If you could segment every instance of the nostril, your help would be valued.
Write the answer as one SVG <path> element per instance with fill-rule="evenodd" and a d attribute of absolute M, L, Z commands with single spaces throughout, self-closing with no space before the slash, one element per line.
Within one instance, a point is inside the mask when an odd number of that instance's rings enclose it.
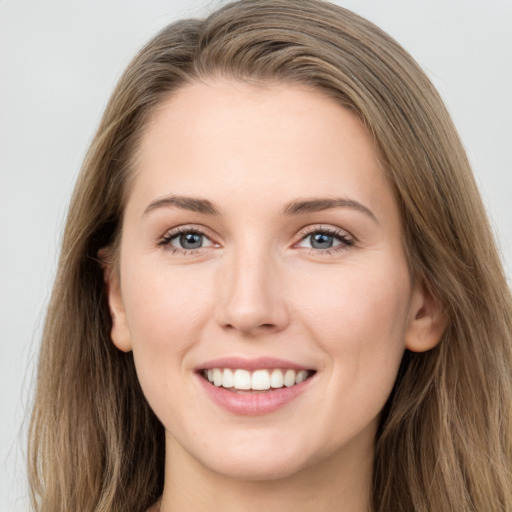
<path fill-rule="evenodd" d="M 256 327 L 256 330 L 262 330 L 269 331 L 274 329 L 277 327 L 273 324 L 269 323 L 265 323 L 260 325 Z M 224 328 L 228 330 L 239 330 L 240 328 L 235 327 L 233 324 L 224 324 Z M 240 329 L 243 330 L 243 327 Z"/>

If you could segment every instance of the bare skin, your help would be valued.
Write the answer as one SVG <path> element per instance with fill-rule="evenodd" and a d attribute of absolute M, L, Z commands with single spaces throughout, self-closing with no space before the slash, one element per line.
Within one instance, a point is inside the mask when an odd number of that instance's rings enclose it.
<path fill-rule="evenodd" d="M 150 512 L 272 511 L 365 512 L 369 506 L 373 452 L 379 414 L 393 386 L 404 350 L 427 351 L 439 341 L 444 325 L 441 313 L 424 287 L 411 282 L 402 241 L 402 227 L 398 208 L 367 131 L 354 115 L 320 93 L 291 84 L 252 85 L 222 80 L 188 85 L 162 105 L 144 134 L 137 161 L 135 181 L 124 215 L 119 268 L 106 269 L 113 323 L 112 340 L 120 350 L 133 351 L 140 383 L 148 401 L 166 429 L 166 475 L 163 496 Z M 251 415 L 230 410 L 213 400 L 204 370 L 207 361 L 228 357 L 245 359 L 278 358 L 308 369 L 308 379 L 295 398 L 271 411 Z"/>

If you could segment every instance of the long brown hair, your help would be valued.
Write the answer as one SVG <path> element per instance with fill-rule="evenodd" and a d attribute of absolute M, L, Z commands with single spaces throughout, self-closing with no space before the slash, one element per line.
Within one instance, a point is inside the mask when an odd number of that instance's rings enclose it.
<path fill-rule="evenodd" d="M 448 327 L 439 346 L 425 353 L 405 353 L 393 392 L 382 412 L 375 453 L 372 499 L 373 512 L 512 511 L 512 435 L 511 420 L 512 388 L 512 301 L 490 228 L 463 147 L 439 95 L 415 62 L 396 42 L 371 23 L 345 9 L 319 0 L 245 0 L 226 5 L 203 20 L 182 20 L 165 28 L 141 50 L 126 70 L 112 96 L 86 158 L 71 201 L 54 290 L 46 318 L 30 434 L 29 467 L 34 509 L 41 512 L 71 511 L 141 512 L 163 492 L 164 450 L 163 428 L 149 407 L 139 387 L 131 354 L 116 350 L 110 339 L 110 320 L 98 251 L 116 244 L 138 141 L 155 108 L 185 83 L 221 75 L 232 79 L 307 84 L 355 112 L 371 133 L 400 208 L 404 227 L 404 241 L 413 278 L 427 286 L 446 312 Z"/>

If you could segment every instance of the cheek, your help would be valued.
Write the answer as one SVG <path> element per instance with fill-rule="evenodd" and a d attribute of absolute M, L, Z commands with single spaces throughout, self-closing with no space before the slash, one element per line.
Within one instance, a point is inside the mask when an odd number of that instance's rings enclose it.
<path fill-rule="evenodd" d="M 326 355 L 325 366 L 322 370 L 325 392 L 322 397 L 322 409 L 317 412 L 322 419 L 322 425 L 317 438 L 313 437 L 306 442 L 313 444 L 320 443 L 327 435 L 331 440 L 331 444 L 325 444 L 318 456 L 326 455 L 333 446 L 345 445 L 357 432 L 367 432 L 369 427 L 376 429 L 379 415 L 393 387 L 404 350 L 409 301 L 409 283 L 407 269 L 403 272 L 382 272 L 383 267 L 377 265 L 373 270 L 369 267 L 362 268 L 347 268 L 325 280 L 317 279 L 315 286 L 308 290 L 303 319 L 318 346 Z"/>
<path fill-rule="evenodd" d="M 314 332 L 325 335 L 325 341 L 334 349 L 349 346 L 363 348 L 368 345 L 376 345 L 378 340 L 387 339 L 389 344 L 403 337 L 408 317 L 410 297 L 410 282 L 406 264 L 396 264 L 383 259 L 370 265 L 348 265 L 342 268 L 332 269 L 316 273 L 305 290 L 298 286 L 295 293 L 297 297 L 301 297 L 298 308 L 308 318 Z"/>
<path fill-rule="evenodd" d="M 190 272 L 174 269 L 170 272 L 169 267 L 164 265 L 146 265 L 142 263 L 126 269 L 123 293 L 137 371 L 142 384 L 154 381 L 171 382 L 182 372 L 181 363 L 189 349 L 199 342 L 199 334 L 208 318 L 212 316 L 207 314 L 209 293 L 205 289 L 205 280 Z"/>
<path fill-rule="evenodd" d="M 327 368 L 333 388 L 337 390 L 333 397 L 333 410 L 365 411 L 359 406 L 364 403 L 370 415 L 379 413 L 392 388 L 405 347 L 405 334 L 409 316 L 410 284 L 406 265 L 389 267 L 382 263 L 380 265 L 346 268 L 316 281 L 315 286 L 308 290 L 307 301 L 303 303 L 304 321 L 316 342 L 328 356 Z"/>
<path fill-rule="evenodd" d="M 210 292 L 204 289 L 209 280 L 202 279 L 195 273 L 174 268 L 170 270 L 169 266 L 164 264 L 146 264 L 142 261 L 125 266 L 123 293 L 137 375 L 145 396 L 153 410 L 167 428 L 174 429 L 182 414 L 180 412 L 184 406 L 193 402 L 190 389 L 183 386 L 184 372 L 187 366 L 183 363 L 191 349 L 200 342 L 200 336 L 205 324 L 212 315 L 208 313 Z"/>

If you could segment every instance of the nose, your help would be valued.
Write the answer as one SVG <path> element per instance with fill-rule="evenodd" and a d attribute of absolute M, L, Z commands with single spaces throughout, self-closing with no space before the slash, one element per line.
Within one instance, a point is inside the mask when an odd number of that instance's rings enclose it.
<path fill-rule="evenodd" d="M 266 333 L 276 333 L 286 328 L 289 323 L 289 313 L 284 288 L 282 284 L 282 275 L 279 271 L 277 262 L 273 260 L 271 256 L 260 251 L 249 255 L 240 251 L 232 260 L 226 263 L 219 285 L 220 296 L 216 308 L 216 321 L 223 329 L 235 331 L 245 336 L 253 337 Z"/>

